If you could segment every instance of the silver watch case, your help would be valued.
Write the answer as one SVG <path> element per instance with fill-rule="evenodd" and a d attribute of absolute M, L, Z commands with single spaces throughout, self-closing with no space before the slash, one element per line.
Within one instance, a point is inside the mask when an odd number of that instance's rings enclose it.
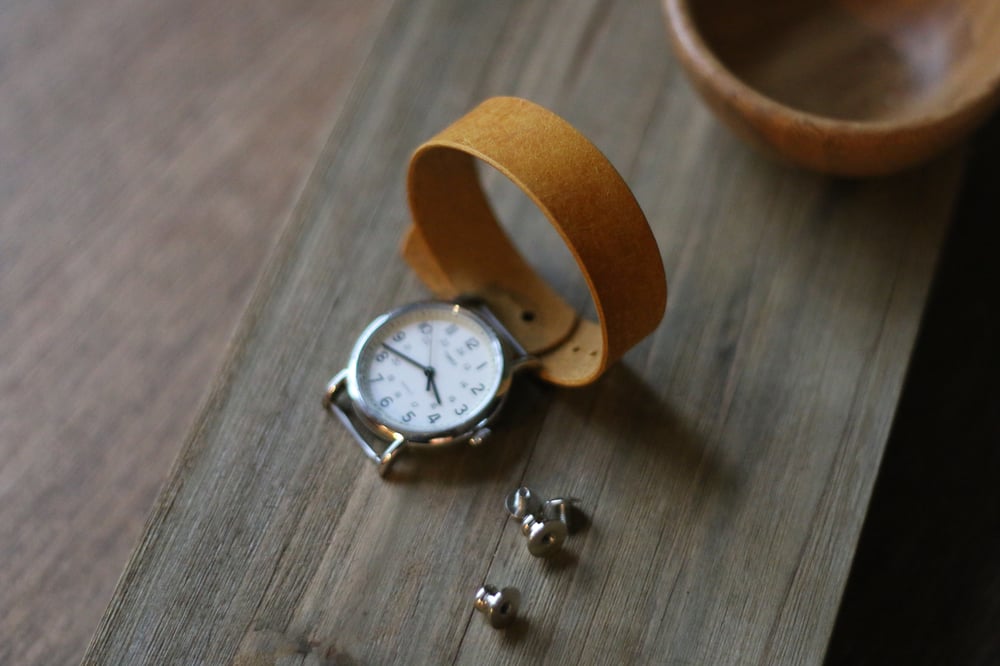
<path fill-rule="evenodd" d="M 456 301 L 423 301 L 402 306 L 375 318 L 362 332 L 353 346 L 348 366 L 332 378 L 326 388 L 323 405 L 342 422 L 370 460 L 377 465 L 380 474 L 386 474 L 398 455 L 406 448 L 440 448 L 465 443 L 480 445 L 490 433 L 489 425 L 496 419 L 506 399 L 515 372 L 535 363 L 536 359 L 525 351 L 484 304 L 473 299 L 463 299 Z M 380 421 L 376 411 L 367 403 L 358 386 L 357 369 L 359 358 L 368 339 L 389 320 L 412 311 L 430 307 L 444 307 L 458 311 L 474 319 L 492 334 L 493 351 L 502 371 L 498 388 L 489 402 L 463 422 L 451 428 L 439 431 L 410 431 L 388 426 Z M 386 447 L 380 452 L 374 447 L 383 443 Z M 348 405 L 341 404 L 346 393 Z"/>

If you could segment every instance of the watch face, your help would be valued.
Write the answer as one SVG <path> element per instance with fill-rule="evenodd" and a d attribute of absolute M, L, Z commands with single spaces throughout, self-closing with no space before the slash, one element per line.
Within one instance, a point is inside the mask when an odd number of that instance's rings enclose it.
<path fill-rule="evenodd" d="M 412 439 L 427 441 L 439 435 L 464 433 L 485 417 L 494 405 L 504 374 L 504 356 L 497 334 L 477 316 L 464 307 L 446 302 L 431 302 L 406 306 L 376 319 L 363 333 L 352 354 L 351 397 L 370 419 Z"/>

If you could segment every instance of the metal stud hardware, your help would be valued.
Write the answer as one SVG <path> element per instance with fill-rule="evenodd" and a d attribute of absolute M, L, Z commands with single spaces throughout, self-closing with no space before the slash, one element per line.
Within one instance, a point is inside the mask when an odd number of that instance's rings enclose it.
<path fill-rule="evenodd" d="M 573 514 L 578 500 L 572 498 L 543 500 L 527 487 L 521 487 L 509 494 L 505 501 L 506 510 L 514 518 L 520 521 L 522 532 L 528 540 L 528 550 L 533 556 L 540 557 L 549 556 L 560 550 L 570 530 Z"/>
<path fill-rule="evenodd" d="M 520 603 L 520 592 L 515 588 L 507 587 L 500 590 L 491 585 L 484 585 L 477 592 L 474 605 L 476 610 L 484 614 L 486 620 L 490 626 L 496 629 L 504 628 L 512 624 L 516 619 Z"/>

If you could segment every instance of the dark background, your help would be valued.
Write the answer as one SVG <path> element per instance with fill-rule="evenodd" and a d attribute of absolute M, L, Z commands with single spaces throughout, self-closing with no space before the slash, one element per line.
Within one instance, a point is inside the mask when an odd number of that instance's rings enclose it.
<path fill-rule="evenodd" d="M 997 258 L 1000 234 L 1000 115 L 996 115 L 970 142 L 970 159 L 956 213 L 940 263 L 908 375 L 827 656 L 827 666 L 854 664 L 1000 664 L 1000 448 L 1000 387 L 996 381 L 1000 362 L 1000 262 Z"/>

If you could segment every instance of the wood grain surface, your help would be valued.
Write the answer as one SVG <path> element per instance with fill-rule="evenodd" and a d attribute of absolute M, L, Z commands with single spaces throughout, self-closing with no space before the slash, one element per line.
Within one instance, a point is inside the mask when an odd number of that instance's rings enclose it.
<path fill-rule="evenodd" d="M 79 662 L 147 514 L 191 424 L 264 261 L 322 145 L 346 82 L 359 64 L 383 5 L 358 1 L 222 2 L 215 0 L 63 0 L 52 2 L 8 2 L 0 10 L 0 589 L 0 664 L 65 664 Z"/>
<path fill-rule="evenodd" d="M 960 169 L 954 158 L 897 178 L 863 183 L 833 181 L 775 166 L 735 143 L 698 104 L 667 53 L 658 7 L 651 3 L 505 3 L 440 1 L 394 4 L 255 297 L 216 390 L 179 459 L 88 654 L 87 663 L 270 663 L 286 657 L 313 663 L 489 663 L 493 662 L 816 663 L 822 659 L 909 357 Z M 589 135 L 626 176 L 652 223 L 672 280 L 672 298 L 664 325 L 594 388 L 561 391 L 522 381 L 501 430 L 487 447 L 415 459 L 389 481 L 382 481 L 347 436 L 318 406 L 323 383 L 344 363 L 350 342 L 367 320 L 384 309 L 424 295 L 395 254 L 406 219 L 402 178 L 410 150 L 486 95 L 515 93 L 548 105 Z M 543 492 L 580 496 L 593 523 L 556 563 L 533 560 L 501 507 L 503 495 L 523 481 Z M 577 303 L 587 294 L 521 200 L 499 187 L 498 208 L 536 263 Z M 525 621 L 507 634 L 495 634 L 472 615 L 471 596 L 484 579 L 523 590 Z"/>

